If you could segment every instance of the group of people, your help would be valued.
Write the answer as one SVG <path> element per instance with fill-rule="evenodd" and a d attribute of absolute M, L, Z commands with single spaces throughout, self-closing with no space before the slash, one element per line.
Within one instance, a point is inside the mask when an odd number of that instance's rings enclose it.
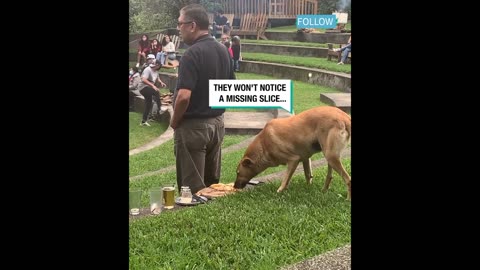
<path fill-rule="evenodd" d="M 239 71 L 239 61 L 241 61 L 241 46 L 240 37 L 238 36 L 233 36 L 230 41 L 230 37 L 226 34 L 222 34 L 220 43 L 224 44 L 227 48 L 230 56 L 231 57 L 235 73 Z"/>
<path fill-rule="evenodd" d="M 154 55 L 154 58 L 158 60 L 160 64 L 165 65 L 166 59 L 174 60 L 176 59 L 175 46 L 173 42 L 171 41 L 170 36 L 166 35 L 163 37 L 161 43 L 160 43 L 158 39 L 154 39 L 150 41 L 148 35 L 144 34 L 139 41 L 138 47 L 137 58 L 137 62 L 136 67 L 139 67 L 141 64 L 141 62 L 146 63 L 147 61 L 147 56 L 150 54 Z"/>

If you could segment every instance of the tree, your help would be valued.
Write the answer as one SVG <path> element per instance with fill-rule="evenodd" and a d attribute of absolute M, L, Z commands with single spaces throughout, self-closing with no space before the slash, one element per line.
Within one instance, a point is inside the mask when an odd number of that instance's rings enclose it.
<path fill-rule="evenodd" d="M 210 13 L 221 5 L 214 0 L 129 0 L 129 24 L 130 22 L 129 31 L 132 33 L 138 33 L 152 31 L 169 28 L 175 28 L 180 9 L 189 4 L 193 4 L 194 3 L 203 5 Z"/>
<path fill-rule="evenodd" d="M 340 11 L 349 13 L 348 14 L 348 18 L 351 19 L 351 0 L 319 0 L 318 3 L 318 14 L 331 14 L 331 13 L 336 11 L 340 12 Z"/>

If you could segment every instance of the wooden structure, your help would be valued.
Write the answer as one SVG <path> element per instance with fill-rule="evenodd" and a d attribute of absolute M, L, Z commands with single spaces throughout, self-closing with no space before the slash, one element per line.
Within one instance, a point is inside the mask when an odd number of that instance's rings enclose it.
<path fill-rule="evenodd" d="M 261 38 L 267 40 L 266 36 L 264 34 L 267 26 L 268 18 L 266 13 L 261 14 L 257 14 L 247 13 L 242 16 L 239 29 L 233 29 L 231 32 L 232 35 L 237 35 L 241 36 L 250 35 L 256 35 L 257 39 Z"/>
<path fill-rule="evenodd" d="M 220 4 L 225 14 L 234 14 L 234 18 L 241 18 L 243 15 L 248 13 L 253 14 L 267 14 L 267 19 L 295 19 L 297 15 L 306 14 L 310 14 L 312 15 L 317 14 L 318 6 L 318 0 L 216 0 L 216 2 Z"/>

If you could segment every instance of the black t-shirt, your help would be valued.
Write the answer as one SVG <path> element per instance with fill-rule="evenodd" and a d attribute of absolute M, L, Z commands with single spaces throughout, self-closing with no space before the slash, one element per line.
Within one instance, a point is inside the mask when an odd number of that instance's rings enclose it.
<path fill-rule="evenodd" d="M 209 106 L 209 79 L 236 79 L 234 74 L 233 67 L 227 48 L 222 44 L 217 41 L 210 35 L 204 35 L 195 41 L 195 43 L 188 48 L 180 59 L 177 85 L 174 95 L 174 105 L 179 89 L 188 89 L 192 91 L 189 105 L 184 115 L 184 118 L 201 118 L 214 117 L 223 114 L 226 109 L 211 109 Z"/>
<path fill-rule="evenodd" d="M 216 16 L 214 21 L 215 21 L 216 24 L 220 26 L 225 25 L 226 25 L 228 20 L 225 16 L 221 15 L 217 16 Z"/>
<path fill-rule="evenodd" d="M 240 56 L 240 49 L 241 51 L 240 45 L 233 44 L 231 47 L 232 49 L 233 55 L 233 59 L 235 60 L 239 60 Z"/>

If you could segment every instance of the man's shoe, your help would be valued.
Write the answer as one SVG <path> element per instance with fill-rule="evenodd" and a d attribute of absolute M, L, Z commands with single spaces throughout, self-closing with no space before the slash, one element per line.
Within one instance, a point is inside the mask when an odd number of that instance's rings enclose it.
<path fill-rule="evenodd" d="M 142 121 L 141 126 L 152 126 L 147 122 L 143 122 Z"/>
<path fill-rule="evenodd" d="M 337 65 L 344 65 L 344 63 L 342 62 L 338 62 Z"/>

